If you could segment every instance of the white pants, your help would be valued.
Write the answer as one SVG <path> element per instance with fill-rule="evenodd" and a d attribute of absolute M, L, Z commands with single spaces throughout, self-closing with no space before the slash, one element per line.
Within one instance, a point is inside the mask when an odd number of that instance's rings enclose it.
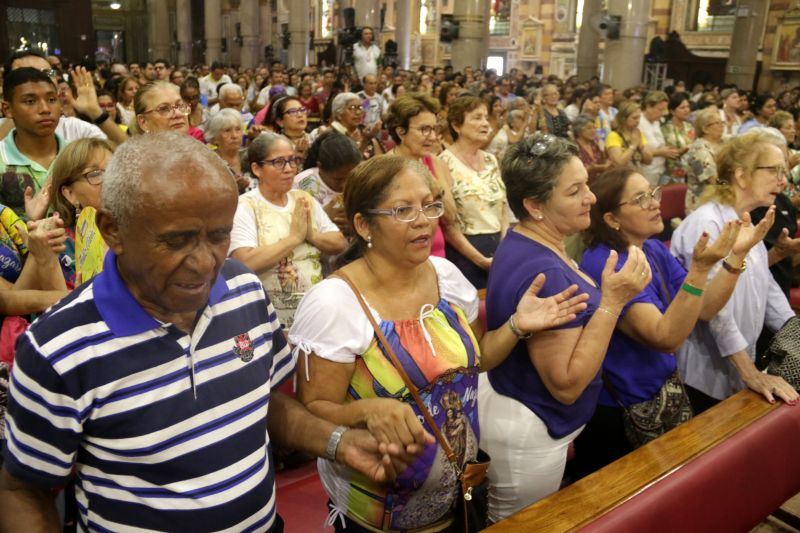
<path fill-rule="evenodd" d="M 583 427 L 556 441 L 549 435 L 545 424 L 536 414 L 519 401 L 497 393 L 491 386 L 486 373 L 480 375 L 478 390 L 480 430 L 480 446 L 491 456 L 491 466 L 488 473 L 489 482 L 488 509 L 489 521 L 496 522 L 515 513 L 558 490 L 563 477 L 569 443 L 577 437 Z"/>

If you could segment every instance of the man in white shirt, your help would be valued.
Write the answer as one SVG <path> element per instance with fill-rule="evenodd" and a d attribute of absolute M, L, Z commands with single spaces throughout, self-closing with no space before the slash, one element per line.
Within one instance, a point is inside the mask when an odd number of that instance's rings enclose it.
<path fill-rule="evenodd" d="M 371 74 L 363 77 L 363 90 L 356 94 L 362 101 L 362 106 L 364 110 L 364 124 L 370 130 L 377 132 L 381 127 L 384 114 L 386 110 L 386 104 L 384 100 L 376 91 L 378 83 L 376 76 Z"/>
<path fill-rule="evenodd" d="M 353 53 L 354 67 L 359 80 L 363 80 L 367 74 L 377 75 L 378 61 L 381 55 L 380 48 L 373 43 L 374 35 L 372 28 L 368 27 L 363 27 L 361 35 L 361 41 L 357 43 L 353 46 Z"/>
<path fill-rule="evenodd" d="M 208 107 L 213 106 L 218 101 L 217 87 L 221 82 L 232 83 L 231 77 L 224 73 L 224 67 L 221 62 L 216 61 L 211 64 L 211 70 L 209 74 L 199 80 L 201 95 L 205 95 L 208 100 Z"/>

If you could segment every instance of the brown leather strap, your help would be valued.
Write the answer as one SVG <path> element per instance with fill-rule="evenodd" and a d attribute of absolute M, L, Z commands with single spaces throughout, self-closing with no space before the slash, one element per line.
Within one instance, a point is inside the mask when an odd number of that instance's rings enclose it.
<path fill-rule="evenodd" d="M 422 414 L 448 458 L 456 470 L 458 476 L 461 476 L 461 469 L 456 458 L 455 454 L 440 431 L 421 398 L 416 387 L 408 376 L 389 343 L 382 332 L 374 317 L 363 298 L 360 292 L 352 281 L 345 273 L 340 270 L 333 274 L 332 277 L 338 277 L 344 281 L 352 290 L 371 324 L 378 339 L 395 368 L 405 384 Z"/>

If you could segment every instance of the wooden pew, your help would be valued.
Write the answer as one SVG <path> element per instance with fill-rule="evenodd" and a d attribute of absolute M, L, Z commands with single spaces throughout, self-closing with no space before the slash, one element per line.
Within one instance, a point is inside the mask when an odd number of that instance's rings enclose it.
<path fill-rule="evenodd" d="M 667 532 L 748 531 L 800 491 L 800 408 L 778 403 L 771 405 L 760 396 L 748 391 L 742 391 L 669 433 L 600 470 L 487 529 L 490 533 L 583 531 L 590 532 Z"/>

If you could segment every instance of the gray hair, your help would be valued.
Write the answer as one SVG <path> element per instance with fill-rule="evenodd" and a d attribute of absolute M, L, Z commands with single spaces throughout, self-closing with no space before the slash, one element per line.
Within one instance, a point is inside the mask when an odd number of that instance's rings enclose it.
<path fill-rule="evenodd" d="M 158 172 L 158 180 L 168 180 L 175 169 L 189 169 L 198 174 L 206 174 L 216 171 L 219 175 L 228 179 L 235 188 L 235 184 L 223 161 L 215 153 L 193 138 L 181 132 L 157 132 L 134 137 L 119 146 L 111 159 L 105 172 L 101 196 L 101 204 L 114 218 L 120 226 L 126 226 L 134 221 L 135 215 L 142 205 L 143 191 L 142 186 L 143 176 L 149 172 Z"/>
<path fill-rule="evenodd" d="M 529 214 L 522 203 L 528 197 L 545 204 L 549 200 L 558 178 L 563 168 L 579 152 L 573 143 L 558 137 L 538 133 L 524 139 L 508 148 L 502 162 L 501 168 L 502 178 L 506 186 L 509 207 L 519 220 L 529 219 Z M 543 143 L 546 148 L 540 156 L 534 153 L 537 143 Z"/>
<path fill-rule="evenodd" d="M 221 110 L 211 117 L 204 133 L 204 137 L 207 143 L 213 143 L 214 141 L 222 130 L 230 126 L 242 126 L 242 117 L 240 112 L 230 108 L 226 108 Z"/>
<path fill-rule="evenodd" d="M 237 94 L 237 96 L 243 96 L 243 90 L 238 84 L 234 83 L 225 83 L 220 89 L 218 93 L 218 98 L 221 99 L 227 94 L 233 92 Z"/>
<path fill-rule="evenodd" d="M 509 127 L 512 127 L 515 119 L 520 118 L 525 119 L 527 112 L 522 109 L 517 109 L 515 108 L 508 113 L 508 118 L 507 120 Z"/>
<path fill-rule="evenodd" d="M 356 94 L 351 92 L 343 92 L 335 96 L 331 106 L 332 115 L 337 121 L 339 116 L 345 107 L 347 103 L 351 100 L 356 100 L 361 101 L 360 97 Z"/>
<path fill-rule="evenodd" d="M 250 143 L 247 152 L 248 160 L 251 164 L 260 162 L 268 158 L 275 144 L 282 141 L 293 147 L 293 143 L 288 138 L 283 135 L 270 132 L 263 132 Z"/>
<path fill-rule="evenodd" d="M 578 115 L 572 123 L 572 127 L 575 137 L 578 137 L 579 135 L 587 125 L 591 124 L 594 126 L 595 121 L 594 117 L 584 113 Z"/>

